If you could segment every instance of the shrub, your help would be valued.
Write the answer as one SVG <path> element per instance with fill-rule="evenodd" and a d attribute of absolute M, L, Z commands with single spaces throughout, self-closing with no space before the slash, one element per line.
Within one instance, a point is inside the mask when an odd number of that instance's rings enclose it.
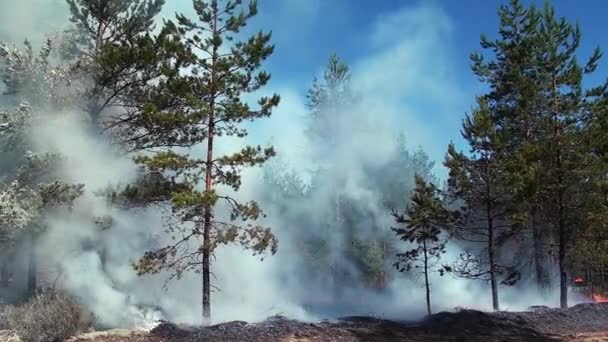
<path fill-rule="evenodd" d="M 73 297 L 60 293 L 54 293 L 51 292 L 39 294 L 20 306 L 9 309 L 8 316 L 9 327 L 16 332 L 21 338 L 23 342 L 62 342 L 75 335 L 86 330 L 92 324 L 87 319 L 79 304 Z"/>

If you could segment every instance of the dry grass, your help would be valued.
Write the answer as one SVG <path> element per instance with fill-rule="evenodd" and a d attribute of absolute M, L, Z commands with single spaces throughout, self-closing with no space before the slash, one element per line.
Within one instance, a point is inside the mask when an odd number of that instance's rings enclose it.
<path fill-rule="evenodd" d="M 9 308 L 10 307 L 2 305 L 4 306 L 0 306 L 0 331 L 6 330 L 10 330 L 9 320 L 8 315 Z"/>
<path fill-rule="evenodd" d="M 23 342 L 62 342 L 79 333 L 86 331 L 91 325 L 92 321 L 84 313 L 81 309 L 79 303 L 73 298 L 67 295 L 58 293 L 45 293 L 34 297 L 22 305 L 10 308 L 7 313 L 9 328 L 18 334 Z"/>
<path fill-rule="evenodd" d="M 8 330 L 0 330 L 0 341 L 5 342 L 22 342 L 22 341 L 16 333 L 12 331 Z"/>

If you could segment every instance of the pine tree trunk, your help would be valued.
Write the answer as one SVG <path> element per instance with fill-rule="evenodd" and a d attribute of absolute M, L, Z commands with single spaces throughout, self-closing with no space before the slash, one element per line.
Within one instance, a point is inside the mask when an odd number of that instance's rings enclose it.
<path fill-rule="evenodd" d="M 600 261 L 600 286 L 602 290 L 605 290 L 606 287 L 605 286 L 604 264 L 604 260 Z"/>
<path fill-rule="evenodd" d="M 558 183 L 557 185 L 559 189 L 557 199 L 558 213 L 558 223 L 559 245 L 558 258 L 560 277 L 560 308 L 568 308 L 568 280 L 566 266 L 567 236 L 567 229 L 565 219 L 565 206 L 564 202 L 565 198 L 564 190 L 562 189 L 564 181 L 561 171 L 562 167 L 562 159 L 561 155 L 560 144 L 556 144 L 558 148 L 557 153 L 557 157 Z M 557 133 L 559 138 L 559 130 Z"/>
<path fill-rule="evenodd" d="M 558 232 L 559 236 L 558 251 L 558 261 L 560 277 L 560 308 L 568 308 L 568 280 L 566 268 L 567 230 L 566 232 L 566 225 L 564 221 L 564 198 L 563 191 L 560 190 L 558 196 Z M 560 174 L 558 178 L 558 183 L 560 187 L 563 181 Z M 559 152 L 558 154 L 558 161 L 559 159 Z"/>
<path fill-rule="evenodd" d="M 202 264 L 202 294 L 203 316 L 203 320 L 204 324 L 209 324 L 211 316 L 210 301 L 211 294 L 210 293 L 210 243 L 209 241 L 211 225 L 210 223 L 211 211 L 208 207 L 207 209 L 206 207 L 204 216 L 203 239 Z"/>
<path fill-rule="evenodd" d="M 593 273 L 591 269 L 590 264 L 588 264 L 586 268 L 586 275 L 585 279 L 588 285 L 587 288 L 589 288 L 591 293 L 587 293 L 587 295 L 590 295 L 595 292 L 595 288 L 596 286 L 593 277 Z"/>
<path fill-rule="evenodd" d="M 37 274 L 35 244 L 35 238 L 34 234 L 30 234 L 29 249 L 28 263 L 27 282 L 27 290 L 28 296 L 33 296 L 36 294 L 37 284 Z"/>
<path fill-rule="evenodd" d="M 531 212 L 531 223 L 533 235 L 533 244 L 534 254 L 535 270 L 536 280 L 538 289 L 541 294 L 545 292 L 548 286 L 547 282 L 547 278 L 545 273 L 543 240 L 542 237 L 542 227 L 536 223 L 535 218 L 535 212 Z"/>
<path fill-rule="evenodd" d="M 431 308 L 430 295 L 430 287 L 428 273 L 429 268 L 428 261 L 428 257 L 426 244 L 426 240 L 423 240 L 424 262 L 424 276 L 425 280 L 426 298 L 427 314 L 430 315 L 432 314 Z"/>
<path fill-rule="evenodd" d="M 495 311 L 499 311 L 499 306 L 498 289 L 496 275 L 496 270 L 494 250 L 493 235 L 493 224 L 491 220 L 489 223 L 489 232 L 488 251 L 488 255 L 490 267 L 490 276 L 491 290 L 493 310 Z"/>
<path fill-rule="evenodd" d="M 212 206 L 206 205 L 204 211 L 202 261 L 202 292 L 203 324 L 209 324 L 211 320 L 211 292 L 210 269 L 211 244 L 212 214 Z M 205 171 L 205 191 L 208 192 L 213 189 L 213 153 L 215 133 L 215 105 L 216 97 L 215 93 L 211 97 L 209 105 L 208 131 L 207 142 L 206 170 Z M 210 87 L 213 89 L 216 85 L 216 67 L 218 60 L 218 46 L 214 44 L 213 48 L 211 64 L 211 74 Z M 212 9 L 214 17 L 212 27 L 213 34 L 217 34 L 218 24 L 218 10 L 216 5 Z"/>
<path fill-rule="evenodd" d="M 565 227 L 563 227 L 563 223 L 560 223 L 559 234 L 559 261 L 560 283 L 560 308 L 568 308 L 568 279 L 567 275 L 565 261 L 566 263 L 566 240 Z"/>
<path fill-rule="evenodd" d="M 210 294 L 210 261 L 211 247 L 210 234 L 211 228 L 212 208 L 207 205 L 204 209 L 203 242 L 202 259 L 202 288 L 203 320 L 205 324 L 209 323 L 211 317 L 210 300 L 211 295 Z M 209 131 L 207 157 L 207 167 L 205 181 L 205 191 L 212 191 L 212 172 L 211 168 L 213 155 L 213 116 L 211 116 L 209 122 L 210 122 Z"/>
<path fill-rule="evenodd" d="M 562 172 L 563 168 L 562 151 L 562 131 L 558 117 L 558 109 L 557 96 L 558 92 L 557 85 L 557 77 L 554 71 L 552 76 L 553 94 L 553 117 L 554 131 L 555 163 L 555 169 L 557 173 L 557 200 L 558 240 L 558 261 L 560 277 L 560 308 L 568 308 L 568 280 L 566 270 L 566 253 L 567 235 L 565 217 L 565 203 L 564 176 Z"/>
<path fill-rule="evenodd" d="M 341 240 L 343 238 L 342 234 L 341 217 L 341 202 L 340 193 L 336 190 L 335 207 L 335 226 L 331 230 L 332 242 L 333 246 L 330 246 L 331 260 L 331 267 L 332 271 L 331 275 L 332 287 L 332 291 L 335 299 L 340 293 L 339 289 L 340 279 L 339 280 L 340 270 L 338 266 L 339 258 L 339 254 L 344 252 L 344 246 Z M 348 241 L 351 243 L 353 241 Z"/>
<path fill-rule="evenodd" d="M 489 272 L 490 276 L 491 290 L 493 310 L 498 312 L 499 308 L 498 288 L 497 284 L 496 273 L 494 238 L 494 225 L 492 213 L 493 209 L 491 197 L 491 189 L 488 183 L 486 186 L 486 211 L 487 219 L 488 239 L 487 243 L 488 250 Z"/>

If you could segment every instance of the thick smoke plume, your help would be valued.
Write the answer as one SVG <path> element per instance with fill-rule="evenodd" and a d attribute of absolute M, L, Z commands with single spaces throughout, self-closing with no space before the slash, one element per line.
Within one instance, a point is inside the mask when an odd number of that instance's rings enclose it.
<path fill-rule="evenodd" d="M 307 321 L 349 314 L 370 314 L 402 319 L 417 319 L 424 313 L 422 284 L 413 277 L 393 273 L 385 291 L 377 292 L 354 286 L 344 286 L 339 293 L 344 302 L 332 302 L 328 308 L 318 304 L 323 298 L 337 295 L 327 288 L 327 276 L 303 264 L 300 243 L 303 236 L 322 235 L 321 228 L 333 211 L 333 196 L 337 186 L 345 200 L 361 211 L 361 220 L 354 225 L 356 232 L 371 238 L 389 237 L 392 220 L 373 181 L 385 176 L 379 170 L 399 153 L 396 135 L 404 132 L 410 147 L 419 145 L 435 160 L 440 162 L 449 140 L 457 138 L 459 115 L 454 109 L 463 108 L 461 98 L 473 98 L 462 93 L 450 74 L 448 45 L 451 29 L 449 18 L 437 8 L 416 6 L 380 19 L 366 43 L 371 54 L 353 63 L 353 88 L 360 98 L 356 105 L 342 108 L 333 126 L 331 150 L 324 142 L 312 141 L 304 132 L 307 126 L 304 96 L 289 84 L 274 84 L 275 90 L 282 95 L 282 103 L 273 117 L 252 126 L 247 142 L 255 144 L 273 143 L 279 152 L 282 172 L 293 172 L 308 187 L 311 174 L 321 156 L 335 165 L 312 197 L 285 202 L 281 207 L 268 200 L 278 189 L 268 187 L 261 169 L 249 170 L 244 176 L 244 186 L 236 196 L 261 201 L 268 215 L 267 221 L 280 239 L 279 253 L 262 261 L 237 248 L 227 247 L 218 251 L 212 266 L 218 291 L 212 294 L 213 321 L 241 320 L 258 321 L 277 313 Z M 112 185 L 124 185 L 136 179 L 137 170 L 134 164 L 104 137 L 91 133 L 79 112 L 75 111 L 50 113 L 32 130 L 31 139 L 39 152 L 56 151 L 63 156 L 61 175 L 65 180 L 85 184 L 86 192 L 70 210 L 52 213 L 48 218 L 49 230 L 39 244 L 37 252 L 51 278 L 56 277 L 60 285 L 81 299 L 96 316 L 100 324 L 108 327 L 143 326 L 160 318 L 193 325 L 200 322 L 200 281 L 197 274 L 189 275 L 163 289 L 168 274 L 138 277 L 130 265 L 148 249 L 164 242 L 163 213 L 157 210 L 127 211 L 113 207 L 96 193 Z M 462 307 L 490 309 L 489 287 L 481 283 L 434 275 L 432 281 L 434 310 Z M 63 8 L 51 6 L 42 13 L 28 13 L 27 19 L 0 26 L 1 38 L 19 41 L 32 35 L 38 37 L 49 28 L 32 25 L 40 18 L 65 18 L 65 13 L 50 12 Z M 501 291 L 505 309 L 520 309 L 537 304 L 553 304 L 557 296 L 552 294 L 545 300 L 524 285 Z M 3 1 L 0 5 L 0 13 L 7 14 L 22 6 L 45 9 L 35 4 L 42 1 L 27 0 L 18 3 Z M 331 251 L 338 252 L 344 250 L 345 237 L 334 230 L 329 241 Z M 353 269 L 352 261 L 337 252 L 335 259 L 342 269 Z M 218 145 L 223 153 L 239 146 L 237 141 L 220 140 Z M 462 250 L 451 244 L 445 259 L 457 257 Z M 446 173 L 437 165 L 433 170 L 440 178 Z M 423 113 L 420 108 L 435 108 L 438 113 Z M 290 27 L 272 28 L 286 35 Z M 419 106 L 426 101 L 436 102 L 434 106 Z M 442 134 L 448 126 L 453 136 Z M 375 231 L 368 231 L 369 226 L 382 227 Z M 439 123 L 429 118 L 443 118 Z M 304 226 L 301 222 L 318 223 Z"/>

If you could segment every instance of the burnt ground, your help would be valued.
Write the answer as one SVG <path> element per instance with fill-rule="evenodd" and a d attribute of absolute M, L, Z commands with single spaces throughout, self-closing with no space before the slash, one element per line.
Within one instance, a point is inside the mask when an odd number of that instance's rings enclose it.
<path fill-rule="evenodd" d="M 114 334 L 110 332 L 96 335 L 83 336 L 72 340 L 74 342 L 241 342 L 275 341 L 290 342 L 329 341 L 341 342 L 362 341 L 490 341 L 608 341 L 608 302 L 599 304 L 580 304 L 565 310 L 543 308 L 530 312 L 509 312 L 487 313 L 471 310 L 462 310 L 455 312 L 444 312 L 429 316 L 420 322 L 412 323 L 399 322 L 367 317 L 349 317 L 331 322 L 311 323 L 300 322 L 281 317 L 273 317 L 261 323 L 251 324 L 239 321 L 226 323 L 203 328 L 186 328 L 167 323 L 162 323 L 150 332 L 128 333 L 123 332 Z"/>

